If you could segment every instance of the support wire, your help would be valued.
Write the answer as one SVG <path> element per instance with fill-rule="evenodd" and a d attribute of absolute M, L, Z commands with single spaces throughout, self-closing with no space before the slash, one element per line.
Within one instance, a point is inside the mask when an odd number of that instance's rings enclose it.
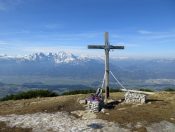
<path fill-rule="evenodd" d="M 111 70 L 110 72 L 113 77 L 117 82 L 123 89 L 126 89 L 120 82 L 114 75 Z"/>

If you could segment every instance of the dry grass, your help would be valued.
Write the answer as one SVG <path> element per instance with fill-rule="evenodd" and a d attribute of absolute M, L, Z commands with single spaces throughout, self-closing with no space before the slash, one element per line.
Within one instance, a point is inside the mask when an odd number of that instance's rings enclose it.
<path fill-rule="evenodd" d="M 163 120 L 166 120 L 170 122 L 175 123 L 175 120 L 171 120 L 175 118 L 175 92 L 161 92 L 154 94 L 155 95 L 148 96 L 148 103 L 143 105 L 119 104 L 115 105 L 113 109 L 109 109 L 107 110 L 108 116 L 107 114 L 99 113 L 97 115 L 98 118 L 103 119 L 110 121 L 117 122 L 122 125 L 125 126 L 129 123 L 132 127 L 133 126 L 138 122 L 140 122 L 145 125 L 148 125 L 154 122 L 159 122 Z M 77 100 L 80 99 L 88 97 L 90 95 L 70 95 L 68 96 L 62 96 L 54 97 L 42 98 L 30 99 L 26 100 L 8 101 L 0 102 L 0 115 L 15 114 L 23 114 L 41 112 L 48 112 L 65 111 L 69 112 L 77 110 L 81 110 L 85 108 L 83 106 L 79 104 Z M 116 92 L 118 93 L 111 93 L 111 98 L 115 100 L 118 100 L 123 98 L 124 97 L 124 93 L 120 93 Z M 6 129 L 10 131 L 11 129 L 1 122 L 0 124 L 0 128 L 3 127 L 5 132 Z M 28 131 L 32 131 L 29 129 L 23 130 L 19 128 L 15 128 L 17 132 Z M 142 132 L 144 132 L 146 128 L 140 128 L 135 130 Z"/>
<path fill-rule="evenodd" d="M 171 119 L 173 118 L 175 119 L 175 92 L 160 92 L 153 95 L 149 96 L 148 97 L 147 103 L 143 105 L 122 104 L 119 104 L 114 107 L 114 109 L 111 109 L 107 110 L 108 115 L 100 113 L 98 114 L 98 118 L 103 119 L 110 121 L 118 122 L 120 124 L 125 126 L 127 124 L 136 125 L 137 122 L 140 122 L 144 124 L 144 125 L 148 125 L 154 122 L 159 122 L 163 120 L 169 121 L 170 122 L 175 123 L 175 120 L 173 120 Z M 118 93 L 115 93 L 111 95 L 111 98 L 116 99 L 118 99 Z M 150 103 L 151 101 L 151 105 Z"/>
<path fill-rule="evenodd" d="M 52 112 L 61 111 L 65 111 L 69 112 L 75 110 L 81 110 L 85 108 L 76 101 L 80 98 L 84 98 L 88 95 L 70 95 L 68 96 L 62 96 L 54 97 L 38 98 L 21 100 L 13 101 L 12 100 L 8 101 L 0 102 L 0 115 L 15 114 L 23 114 L 41 112 Z"/>

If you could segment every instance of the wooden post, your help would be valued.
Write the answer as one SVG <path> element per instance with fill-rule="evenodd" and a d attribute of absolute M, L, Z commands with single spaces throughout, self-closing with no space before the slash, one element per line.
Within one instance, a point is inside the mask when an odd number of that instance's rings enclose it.
<path fill-rule="evenodd" d="M 105 102 L 107 102 L 107 100 L 109 97 L 109 51 L 110 51 L 109 47 L 109 43 L 108 38 L 109 40 L 108 32 L 105 32 Z"/>
<path fill-rule="evenodd" d="M 105 45 L 88 45 L 88 49 L 104 49 L 105 51 L 105 102 L 107 102 L 107 100 L 109 97 L 109 70 L 110 72 L 109 67 L 109 53 L 110 49 L 124 49 L 124 46 L 114 46 L 109 44 L 109 39 L 108 32 L 105 32 L 104 39 L 105 37 Z"/>

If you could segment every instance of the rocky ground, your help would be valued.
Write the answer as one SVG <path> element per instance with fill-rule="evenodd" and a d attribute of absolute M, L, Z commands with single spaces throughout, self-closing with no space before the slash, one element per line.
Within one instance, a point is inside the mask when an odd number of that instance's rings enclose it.
<path fill-rule="evenodd" d="M 97 113 L 93 113 L 86 110 L 82 105 L 78 103 L 78 100 L 88 97 L 90 95 L 83 95 L 63 96 L 48 98 L 41 98 L 25 100 L 0 102 L 0 131 L 8 132 L 12 131 L 19 132 L 23 132 L 37 131 L 35 132 L 44 131 L 102 131 L 127 132 L 131 131 L 146 132 L 152 132 L 156 131 L 163 132 L 174 132 L 175 128 L 175 92 L 160 92 L 153 95 L 149 96 L 146 104 L 140 105 L 126 104 L 122 103 L 123 93 L 112 93 L 110 98 L 115 101 L 111 101 L 103 112 Z"/>

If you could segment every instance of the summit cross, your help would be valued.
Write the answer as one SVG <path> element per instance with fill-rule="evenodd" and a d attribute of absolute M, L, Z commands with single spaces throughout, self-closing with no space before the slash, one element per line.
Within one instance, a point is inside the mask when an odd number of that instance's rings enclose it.
<path fill-rule="evenodd" d="M 110 49 L 124 49 L 124 46 L 116 46 L 110 45 L 109 40 L 108 32 L 105 32 L 104 36 L 105 40 L 105 44 L 103 45 L 88 45 L 88 49 L 104 49 L 105 51 L 105 103 L 109 97 L 109 71 L 110 73 L 109 66 L 109 53 Z"/>

